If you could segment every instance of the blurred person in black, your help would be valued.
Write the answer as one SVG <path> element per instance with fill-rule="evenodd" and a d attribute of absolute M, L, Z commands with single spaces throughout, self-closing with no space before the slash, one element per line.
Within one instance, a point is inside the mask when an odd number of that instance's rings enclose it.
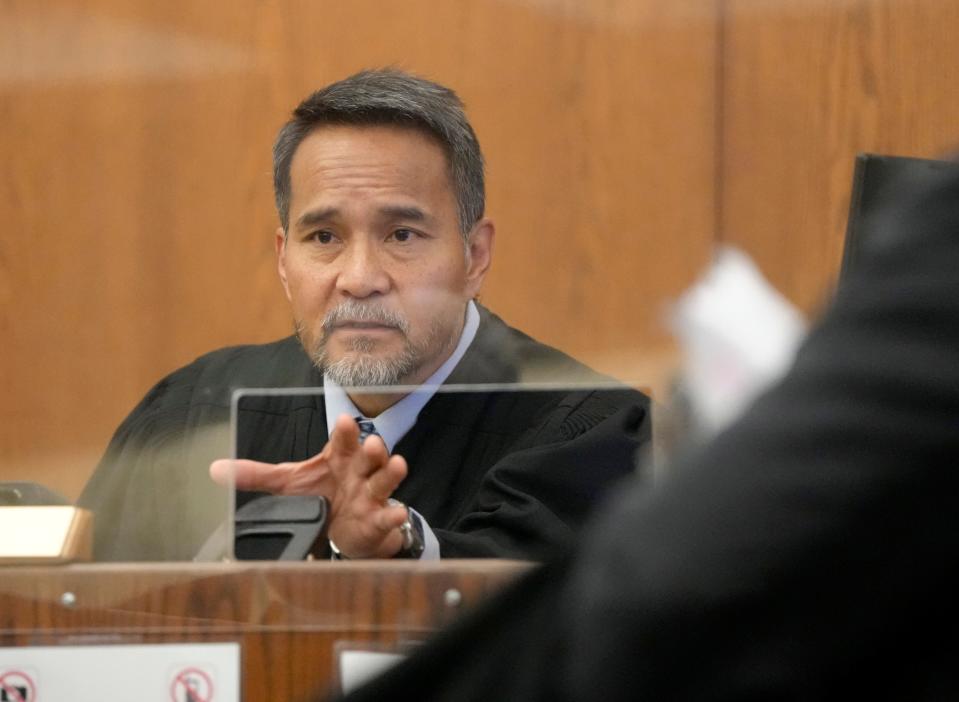
<path fill-rule="evenodd" d="M 952 175 L 894 202 L 870 222 L 861 265 L 849 273 L 836 299 L 805 342 L 790 373 L 714 441 L 681 460 L 654 493 L 641 483 L 618 494 L 568 553 L 519 581 L 400 665 L 349 696 L 355 702 L 401 695 L 420 700 L 538 700 L 951 699 L 959 695 L 959 676 L 953 660 L 957 649 L 959 569 L 959 270 L 959 177 Z"/>

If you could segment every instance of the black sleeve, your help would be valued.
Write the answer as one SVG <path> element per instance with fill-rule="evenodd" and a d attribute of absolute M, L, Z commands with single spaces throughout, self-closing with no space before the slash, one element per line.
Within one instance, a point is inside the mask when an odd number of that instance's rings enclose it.
<path fill-rule="evenodd" d="M 213 485 L 203 467 L 214 458 L 228 455 L 228 408 L 221 405 L 206 405 L 196 401 L 195 390 L 203 365 L 196 363 L 170 374 L 154 386 L 117 429 L 93 475 L 85 487 L 78 504 L 94 513 L 94 558 L 100 561 L 190 560 L 204 540 L 228 512 L 225 494 Z"/>
<path fill-rule="evenodd" d="M 648 407 L 631 404 L 601 418 L 591 418 L 583 425 L 582 409 L 565 417 L 559 430 L 550 432 L 550 440 L 507 453 L 488 470 L 467 510 L 449 529 L 434 529 L 444 558 L 498 557 L 543 560 L 571 541 L 585 522 L 588 515 L 619 482 L 634 472 L 641 450 L 648 447 L 650 426 Z"/>
<path fill-rule="evenodd" d="M 233 495 L 213 483 L 207 470 L 212 460 L 230 456 L 230 406 L 233 389 L 247 387 L 305 387 L 315 384 L 314 369 L 295 338 L 290 337 L 267 345 L 227 347 L 204 355 L 158 382 L 118 428 L 78 503 L 94 512 L 94 550 L 97 561 L 191 560 L 212 532 L 224 520 L 233 502 Z M 264 443 L 274 450 L 284 437 L 269 435 Z M 264 455 L 262 460 L 290 460 L 286 454 Z"/>

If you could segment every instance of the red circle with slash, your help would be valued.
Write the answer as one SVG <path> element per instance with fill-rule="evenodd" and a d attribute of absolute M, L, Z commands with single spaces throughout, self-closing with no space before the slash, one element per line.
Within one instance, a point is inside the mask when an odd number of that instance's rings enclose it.
<path fill-rule="evenodd" d="M 0 688 L 11 702 L 36 702 L 36 687 L 32 679 L 25 672 L 14 670 L 9 670 L 0 676 Z M 26 694 L 21 693 L 21 689 L 26 690 Z"/>
<path fill-rule="evenodd" d="M 213 698 L 213 688 L 212 679 L 205 671 L 192 667 L 185 669 L 176 675 L 171 686 L 171 699 L 175 702 L 210 702 Z M 186 693 L 185 697 L 178 697 L 177 695 L 181 691 Z M 203 682 L 202 686 L 195 684 L 197 679 Z M 205 690 L 199 689 L 205 685 Z"/>

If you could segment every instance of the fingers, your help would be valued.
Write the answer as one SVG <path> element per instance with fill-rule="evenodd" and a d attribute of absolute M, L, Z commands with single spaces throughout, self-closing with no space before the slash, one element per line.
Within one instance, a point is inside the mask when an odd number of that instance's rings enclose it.
<path fill-rule="evenodd" d="M 408 519 L 408 510 L 406 506 L 402 505 L 391 505 L 376 511 L 373 515 L 373 522 L 377 529 L 385 535 L 393 530 L 398 529 Z"/>
<path fill-rule="evenodd" d="M 381 469 L 388 461 L 390 457 L 384 442 L 380 436 L 372 435 L 367 437 L 362 446 L 362 451 L 367 460 L 358 464 L 361 477 L 366 477 Z"/>
<path fill-rule="evenodd" d="M 369 497 L 375 501 L 382 502 L 386 501 L 399 486 L 406 476 L 408 471 L 405 459 L 398 455 L 394 455 L 387 460 L 365 480 Z"/>
<path fill-rule="evenodd" d="M 305 461 L 274 464 L 244 459 L 220 459 L 212 462 L 209 470 L 211 478 L 220 485 L 228 487 L 232 483 L 236 490 L 257 491 L 280 495 L 315 495 L 329 498 L 332 493 L 332 486 L 329 479 L 329 472 L 324 454 L 321 453 Z"/>
<path fill-rule="evenodd" d="M 212 480 L 219 485 L 226 487 L 231 486 L 233 469 L 232 466 L 233 461 L 229 459 L 219 459 L 214 461 L 210 464 L 209 473 Z"/>
<path fill-rule="evenodd" d="M 330 528 L 329 535 L 343 554 L 350 558 L 391 558 L 402 548 L 403 538 L 399 528 L 409 516 L 406 506 L 393 504 L 372 509 L 362 518 L 334 520 Z"/>
<path fill-rule="evenodd" d="M 349 414 L 341 413 L 334 424 L 333 430 L 329 443 L 331 450 L 344 455 L 349 455 L 355 452 L 357 448 L 361 446 L 359 439 L 360 433 L 357 423 Z M 388 452 L 382 438 L 375 434 L 366 437 L 362 444 L 363 448 L 372 449 L 367 451 L 367 455 L 378 464 L 385 462 Z"/>
<path fill-rule="evenodd" d="M 222 486 L 228 486 L 232 483 L 236 489 L 277 493 L 282 492 L 285 476 L 289 473 L 288 464 L 271 464 L 242 459 L 220 459 L 212 462 L 209 469 L 212 480 Z"/>
<path fill-rule="evenodd" d="M 329 446 L 334 452 L 346 455 L 352 454 L 359 445 L 359 428 L 355 420 L 346 413 L 341 413 L 337 418 L 333 428 L 332 434 L 329 440 Z"/>

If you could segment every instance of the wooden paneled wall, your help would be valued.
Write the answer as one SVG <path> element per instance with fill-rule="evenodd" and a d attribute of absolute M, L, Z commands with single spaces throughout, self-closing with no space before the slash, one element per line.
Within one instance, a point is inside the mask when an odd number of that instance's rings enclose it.
<path fill-rule="evenodd" d="M 714 228 L 716 4 L 713 0 L 456 0 L 357 0 L 198 2 L 191 0 L 6 0 L 0 4 L 0 205 L 4 226 L 0 241 L 0 479 L 32 479 L 76 496 L 115 426 L 157 379 L 205 351 L 228 344 L 268 341 L 290 332 L 289 314 L 276 277 L 271 245 L 275 221 L 270 178 L 272 139 L 294 105 L 313 89 L 365 67 L 397 65 L 453 86 L 464 100 L 488 158 L 489 212 L 498 224 L 495 264 L 482 299 L 513 324 L 611 372 L 647 383 L 643 363 L 664 349 L 663 306 L 690 282 L 707 258 Z"/>
<path fill-rule="evenodd" d="M 959 3 L 948 0 L 726 0 L 723 24 L 721 177 L 719 182 L 722 238 L 750 252 L 774 284 L 804 309 L 813 313 L 829 297 L 841 259 L 854 158 L 858 151 L 937 158 L 959 146 Z"/>
<path fill-rule="evenodd" d="M 663 309 L 700 271 L 714 242 L 737 244 L 754 256 L 775 285 L 809 312 L 827 296 L 840 261 L 853 159 L 858 150 L 934 157 L 955 146 L 959 132 L 959 3 L 943 0 L 410 0 L 193 2 L 189 0 L 5 0 L 0 6 L 0 208 L 4 225 L 0 240 L 0 479 L 33 479 L 76 496 L 115 425 L 158 377 L 210 349 L 228 344 L 266 341 L 288 333 L 291 322 L 274 271 L 270 144 L 290 109 L 312 89 L 364 67 L 396 65 L 450 84 L 463 96 L 487 156 L 489 212 L 498 224 L 495 263 L 482 299 L 515 325 L 608 371 L 660 388 L 670 358 Z"/>

